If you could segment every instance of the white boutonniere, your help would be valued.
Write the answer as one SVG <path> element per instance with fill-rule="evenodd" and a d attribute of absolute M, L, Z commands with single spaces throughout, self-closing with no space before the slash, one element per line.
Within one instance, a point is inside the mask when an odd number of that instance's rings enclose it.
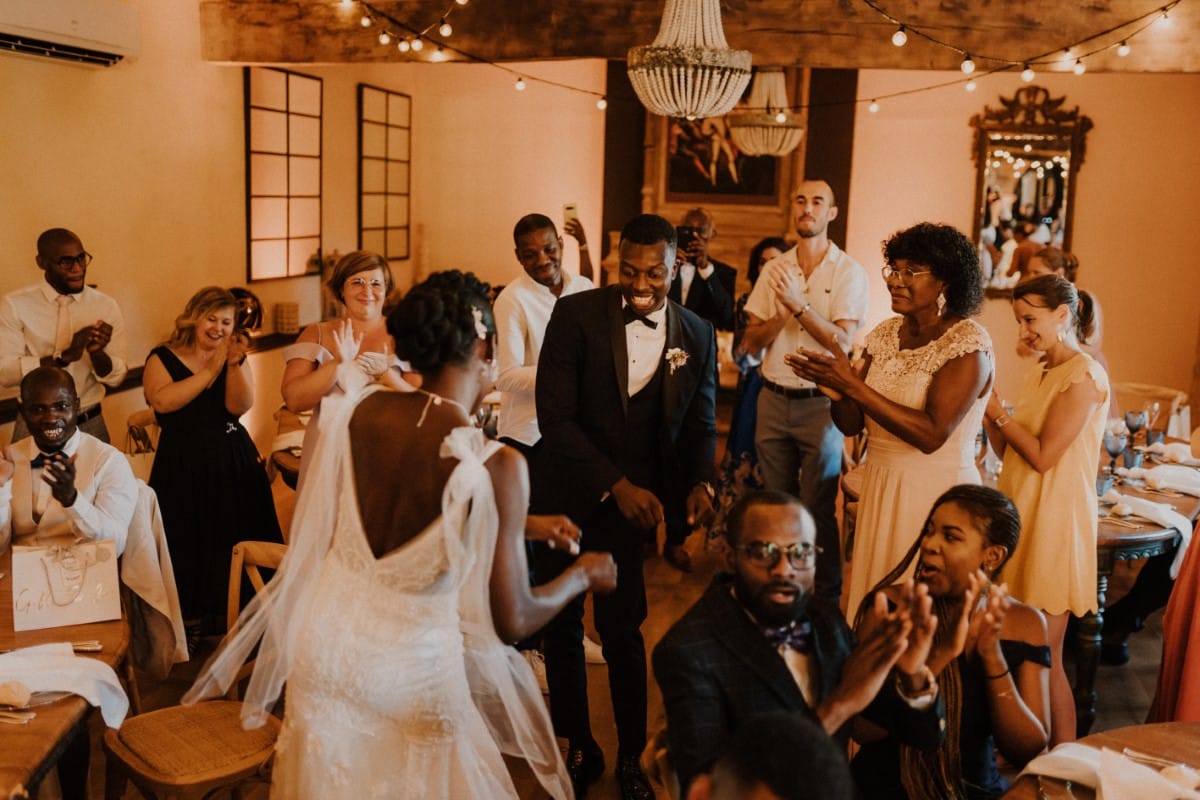
<path fill-rule="evenodd" d="M 665 355 L 665 359 L 670 368 L 670 374 L 674 374 L 677 369 L 685 365 L 690 355 L 681 348 L 676 347 L 667 349 Z"/>

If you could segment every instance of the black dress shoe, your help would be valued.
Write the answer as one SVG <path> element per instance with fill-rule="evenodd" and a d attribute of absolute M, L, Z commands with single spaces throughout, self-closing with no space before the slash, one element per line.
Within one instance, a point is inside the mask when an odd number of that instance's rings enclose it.
<path fill-rule="evenodd" d="M 634 756 L 619 756 L 616 771 L 616 775 L 621 792 L 622 800 L 655 800 L 655 794 L 646 776 L 641 768 L 638 757 Z"/>
<path fill-rule="evenodd" d="M 1119 643 L 1102 643 L 1101 646 L 1100 658 L 1101 662 L 1107 665 L 1125 665 L 1131 660 L 1127 642 L 1121 642 Z"/>
<path fill-rule="evenodd" d="M 572 783 L 576 798 L 580 799 L 584 797 L 589 786 L 597 781 L 603 773 L 605 766 L 603 753 L 598 746 L 594 744 L 586 748 L 570 747 L 566 760 L 567 770 Z"/>

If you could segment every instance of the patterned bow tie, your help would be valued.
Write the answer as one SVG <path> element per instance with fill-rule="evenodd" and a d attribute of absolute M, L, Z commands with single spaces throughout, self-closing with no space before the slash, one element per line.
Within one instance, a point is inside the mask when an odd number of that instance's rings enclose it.
<path fill-rule="evenodd" d="M 656 329 L 657 322 L 639 314 L 630 306 L 627 305 L 622 307 L 622 317 L 626 326 L 634 322 L 640 322 L 652 329 Z"/>
<path fill-rule="evenodd" d="M 762 629 L 764 635 L 773 648 L 785 645 L 800 653 L 810 653 L 812 646 L 812 629 L 811 622 L 804 620 L 789 625 L 776 628 L 764 627 Z"/>

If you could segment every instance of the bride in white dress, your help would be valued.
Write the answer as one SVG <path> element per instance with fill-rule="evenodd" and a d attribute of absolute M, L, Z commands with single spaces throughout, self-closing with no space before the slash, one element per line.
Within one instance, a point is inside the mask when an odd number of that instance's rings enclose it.
<path fill-rule="evenodd" d="M 308 482 L 298 501 L 289 552 L 276 577 L 245 611 L 237 632 L 206 667 L 184 702 L 222 692 L 261 636 L 262 643 L 242 715 L 248 726 L 263 718 L 287 681 L 286 715 L 276 750 L 271 796 L 282 798 L 516 798 L 501 752 L 525 759 L 552 798 L 573 796 L 544 705 L 527 662 L 501 640 L 516 641 L 543 627 L 571 598 L 587 590 L 607 591 L 615 585 L 615 567 L 607 554 L 584 553 L 570 570 L 549 584 L 530 589 L 522 539 L 529 493 L 525 463 L 516 451 L 485 439 L 469 420 L 490 386 L 494 324 L 483 288 L 471 275 L 440 273 L 412 291 L 387 320 L 399 354 L 424 375 L 424 389 L 412 394 L 347 387 L 346 395 L 326 397 L 322 426 Z"/>

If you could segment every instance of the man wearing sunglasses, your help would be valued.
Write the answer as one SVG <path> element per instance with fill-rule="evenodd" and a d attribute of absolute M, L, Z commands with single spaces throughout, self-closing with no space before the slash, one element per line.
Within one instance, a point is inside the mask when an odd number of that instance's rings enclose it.
<path fill-rule="evenodd" d="M 768 490 L 745 495 L 731 510 L 727 520 L 728 574 L 718 574 L 700 600 L 668 631 L 653 653 L 654 674 L 662 692 L 667 719 L 668 758 L 678 777 L 683 797 L 694 777 L 709 770 L 738 729 L 756 714 L 791 711 L 815 721 L 844 746 L 852 721 L 858 715 L 911 747 L 930 750 L 940 745 L 942 713 L 936 683 L 925 664 L 937 625 L 926 590 L 909 590 L 882 623 L 856 641 L 838 607 L 812 594 L 818 549 L 813 517 L 792 495 Z"/>
<path fill-rule="evenodd" d="M 75 233 L 62 228 L 52 228 L 38 237 L 36 263 L 43 273 L 44 282 L 20 289 L 0 298 L 0 387 L 16 388 L 26 374 L 41 366 L 59 367 L 71 374 L 77 386 L 81 407 L 77 421 L 80 429 L 106 442 L 110 441 L 100 404 L 107 387 L 117 387 L 127 373 L 125 325 L 119 307 L 112 298 L 85 284 L 87 268 L 93 259 Z M 12 436 L 14 442 L 29 435 L 24 419 L 18 417 Z"/>

